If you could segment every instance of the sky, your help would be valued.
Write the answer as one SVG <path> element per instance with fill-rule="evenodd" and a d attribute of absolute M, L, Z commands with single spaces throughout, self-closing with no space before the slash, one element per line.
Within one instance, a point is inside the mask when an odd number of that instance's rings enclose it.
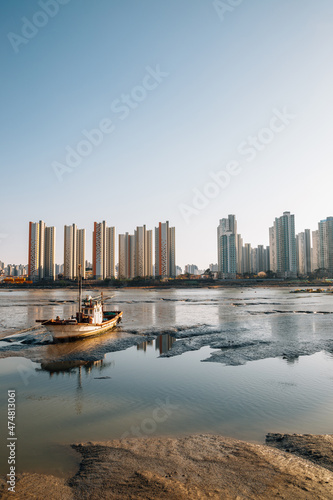
<path fill-rule="evenodd" d="M 268 245 L 268 230 L 274 219 L 287 210 L 295 214 L 296 232 L 316 229 L 319 221 L 333 215 L 332 198 L 333 69 L 331 63 L 333 43 L 333 4 L 331 0 L 218 0 L 94 0 L 13 0 L 0 3 L 1 111 L 0 260 L 6 263 L 26 264 L 28 259 L 28 222 L 44 220 L 47 225 L 57 227 L 57 263 L 63 263 L 63 226 L 74 223 L 87 230 L 87 258 L 91 260 L 91 234 L 94 222 L 104 220 L 121 234 L 144 224 L 150 229 L 167 220 L 176 228 L 176 263 L 182 267 L 192 263 L 203 269 L 217 261 L 216 229 L 220 219 L 235 213 L 244 243 Z"/>

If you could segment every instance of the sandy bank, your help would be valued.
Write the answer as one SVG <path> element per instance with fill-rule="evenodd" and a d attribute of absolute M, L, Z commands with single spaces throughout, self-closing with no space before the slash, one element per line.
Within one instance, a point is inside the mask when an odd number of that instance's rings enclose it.
<path fill-rule="evenodd" d="M 50 476 L 45 476 L 34 474 L 24 474 L 18 477 L 15 496 L 8 492 L 4 479 L 0 484 L 1 498 L 72 499 L 164 499 L 172 500 L 189 499 L 270 499 L 274 498 L 295 499 L 325 499 L 333 498 L 333 463 L 332 459 L 333 441 L 332 436 L 322 436 L 270 434 L 267 438 L 268 445 L 258 445 L 220 436 L 210 435 L 197 435 L 180 438 L 155 438 L 116 440 L 110 442 L 78 444 L 73 446 L 82 456 L 80 469 L 76 475 L 68 481 Z M 280 446 L 283 450 L 271 447 Z M 312 462 L 302 457 L 311 458 Z"/>

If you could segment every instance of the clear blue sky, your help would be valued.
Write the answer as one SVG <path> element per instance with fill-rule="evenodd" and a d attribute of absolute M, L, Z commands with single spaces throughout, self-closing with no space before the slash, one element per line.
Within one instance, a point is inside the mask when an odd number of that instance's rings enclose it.
<path fill-rule="evenodd" d="M 216 260 L 216 229 L 219 219 L 233 212 L 237 217 L 239 231 L 247 243 L 268 245 L 268 229 L 274 218 L 287 209 L 296 214 L 296 230 L 316 229 L 318 221 L 333 214 L 331 189 L 333 146 L 333 71 L 331 62 L 333 42 L 333 4 L 331 0 L 245 0 L 219 16 L 211 0 L 73 0 L 51 1 L 52 15 L 40 14 L 42 1 L 14 0 L 0 3 L 1 35 L 1 187 L 0 260 L 10 263 L 27 263 L 28 222 L 42 220 L 57 227 L 57 263 L 63 262 L 63 225 L 75 223 L 88 231 L 87 257 L 91 257 L 91 232 L 94 221 L 104 220 L 117 227 L 117 233 L 132 232 L 137 225 L 146 224 L 149 229 L 166 220 L 176 226 L 177 264 L 195 263 L 201 268 Z M 202 192 L 211 180 L 209 172 L 224 170 L 233 159 L 240 164 L 239 173 L 203 207 L 185 221 L 179 206 L 193 207 L 194 188 Z M 75 148 L 85 138 L 82 131 L 90 131 L 107 119 L 112 122 L 100 145 L 93 146 L 77 167 L 65 172 L 60 183 L 52 165 L 56 162 L 66 165 L 66 147 Z M 274 113 L 284 109 L 293 116 L 287 125 L 279 122 L 279 131 L 261 131 L 270 126 Z M 255 154 L 249 153 L 246 141 L 261 137 Z M 120 110 L 120 101 L 132 92 L 136 99 Z M 163 74 L 154 78 L 148 75 L 156 70 Z M 34 29 L 24 18 L 41 26 Z M 142 89 L 143 81 L 149 89 Z"/>

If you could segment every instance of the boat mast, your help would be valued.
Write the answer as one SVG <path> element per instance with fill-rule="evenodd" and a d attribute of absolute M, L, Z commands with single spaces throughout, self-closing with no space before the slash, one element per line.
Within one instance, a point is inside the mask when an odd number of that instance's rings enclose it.
<path fill-rule="evenodd" d="M 79 321 L 81 321 L 82 307 L 82 286 L 81 269 L 81 264 L 79 264 L 78 267 L 78 279 L 79 297 Z"/>

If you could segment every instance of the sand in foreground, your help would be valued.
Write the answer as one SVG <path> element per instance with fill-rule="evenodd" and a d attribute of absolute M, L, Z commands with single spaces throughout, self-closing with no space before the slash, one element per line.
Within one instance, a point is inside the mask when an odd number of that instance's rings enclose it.
<path fill-rule="evenodd" d="M 270 434 L 268 440 L 270 446 L 254 444 L 214 435 L 197 435 L 180 438 L 155 438 L 115 440 L 109 442 L 80 444 L 73 446 L 82 456 L 81 468 L 76 475 L 68 481 L 50 476 L 31 474 L 23 474 L 17 478 L 16 494 L 8 493 L 5 481 L 0 482 L 0 498 L 71 499 L 165 499 L 171 500 L 190 499 L 270 499 L 274 498 L 295 499 L 325 499 L 333 498 L 333 480 L 332 463 L 333 436 L 313 436 Z M 294 454 L 302 455 L 302 449 L 307 457 L 312 456 L 312 463 Z M 287 452 L 271 447 L 278 446 L 291 451 Z M 321 460 L 321 466 L 314 463 Z M 313 452 L 309 454 L 309 446 Z"/>

